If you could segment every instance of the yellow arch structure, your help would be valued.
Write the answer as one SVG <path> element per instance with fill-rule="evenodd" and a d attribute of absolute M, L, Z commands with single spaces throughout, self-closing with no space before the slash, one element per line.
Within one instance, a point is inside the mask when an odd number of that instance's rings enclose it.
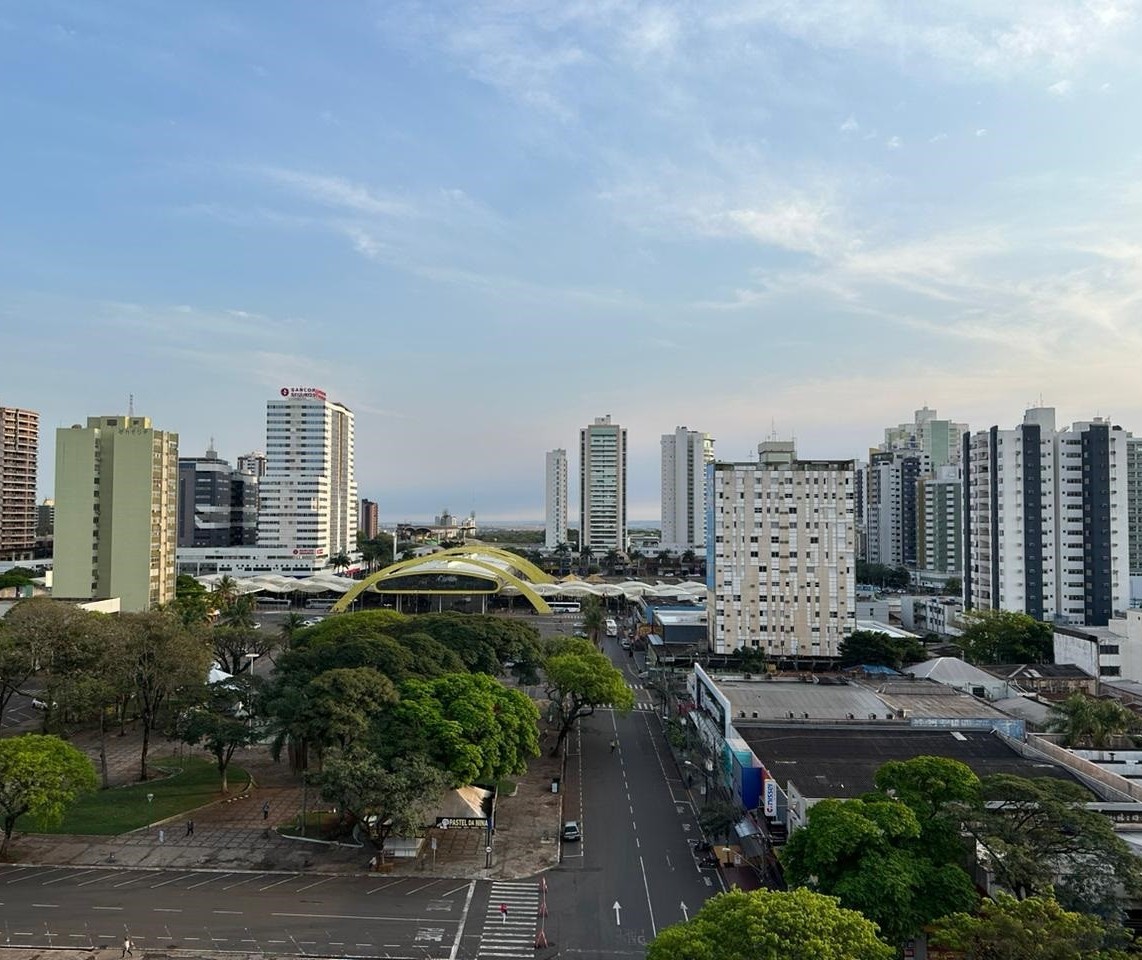
<path fill-rule="evenodd" d="M 474 553 L 490 554 L 507 561 L 527 572 L 534 569 L 543 579 L 537 582 L 553 582 L 553 579 L 527 560 L 509 552 L 495 548 L 451 548 L 391 565 L 358 582 L 339 599 L 330 610 L 331 614 L 341 613 L 348 609 L 354 599 L 367 589 L 385 581 L 395 579 L 411 568 L 431 564 L 442 559 L 462 558 L 464 562 L 493 574 L 493 579 L 501 580 L 517 588 L 540 614 L 551 614 L 551 609 L 546 600 L 536 592 L 529 583 L 495 564 L 470 555 Z"/>

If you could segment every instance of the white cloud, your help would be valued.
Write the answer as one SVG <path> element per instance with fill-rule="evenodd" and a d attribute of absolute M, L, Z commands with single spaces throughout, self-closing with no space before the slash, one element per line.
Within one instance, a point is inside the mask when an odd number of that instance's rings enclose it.
<path fill-rule="evenodd" d="M 845 133 L 855 132 L 859 130 L 860 126 L 858 122 L 851 113 L 839 127 L 840 132 Z"/>
<path fill-rule="evenodd" d="M 988 133 L 987 128 L 977 128 L 974 133 L 975 137 L 980 138 L 985 137 Z"/>
<path fill-rule="evenodd" d="M 928 143 L 935 143 L 947 140 L 948 136 L 946 132 L 941 132 L 929 138 Z"/>
<path fill-rule="evenodd" d="M 364 186 L 339 177 L 273 167 L 264 167 L 259 172 L 267 179 L 289 188 L 307 198 L 325 205 L 343 208 L 364 214 L 388 217 L 408 217 L 417 215 L 418 211 L 407 199 L 396 196 L 380 194 Z"/>
<path fill-rule="evenodd" d="M 900 137 L 895 135 L 888 138 L 885 145 L 890 149 L 894 150 L 900 148 L 902 144 L 902 141 Z"/>
<path fill-rule="evenodd" d="M 1063 79 L 1054 83 L 1047 87 L 1047 92 L 1057 97 L 1064 98 L 1069 96 L 1073 91 L 1073 84 L 1071 80 L 1067 79 Z"/>

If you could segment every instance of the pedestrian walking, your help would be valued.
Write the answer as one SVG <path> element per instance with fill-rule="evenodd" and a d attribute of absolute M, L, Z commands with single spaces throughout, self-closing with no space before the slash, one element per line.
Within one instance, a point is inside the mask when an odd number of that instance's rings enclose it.
<path fill-rule="evenodd" d="M 610 742 L 610 750 L 612 754 L 617 746 L 617 739 L 612 738 Z"/>
<path fill-rule="evenodd" d="M 129 937 L 125 937 L 123 942 L 121 959 L 133 955 L 132 942 Z"/>
<path fill-rule="evenodd" d="M 502 924 L 506 924 L 506 920 L 508 911 L 508 907 L 506 903 L 501 903 L 499 908 L 502 919 Z"/>
<path fill-rule="evenodd" d="M 262 810 L 263 820 L 267 820 L 269 814 L 270 808 L 270 804 L 267 800 L 262 806 Z"/>
<path fill-rule="evenodd" d="M 186 829 L 186 836 L 191 838 L 194 834 L 194 823 L 193 819 L 187 820 Z"/>

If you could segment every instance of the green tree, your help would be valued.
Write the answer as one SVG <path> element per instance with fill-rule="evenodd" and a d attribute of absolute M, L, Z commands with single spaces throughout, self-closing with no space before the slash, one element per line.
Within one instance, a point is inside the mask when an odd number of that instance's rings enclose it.
<path fill-rule="evenodd" d="M 38 679 L 42 687 L 42 698 L 47 706 L 43 718 L 43 728 L 46 732 L 55 724 L 57 717 L 67 713 L 71 693 L 76 681 L 89 666 L 90 651 L 85 628 L 91 615 L 71 603 L 44 598 L 25 599 L 15 605 L 4 620 L 5 627 L 16 648 L 25 652 L 38 667 Z"/>
<path fill-rule="evenodd" d="M 586 596 L 581 603 L 581 617 L 583 626 L 587 631 L 594 645 L 598 646 L 600 642 L 600 635 L 605 623 L 606 617 L 598 598 L 591 596 Z"/>
<path fill-rule="evenodd" d="M 847 800 L 825 799 L 810 808 L 806 825 L 795 831 L 779 855 L 788 883 L 838 897 L 842 905 L 860 912 L 879 925 L 884 940 L 897 945 L 919 932 L 926 923 L 947 913 L 974 908 L 977 898 L 971 878 L 956 864 L 930 859 L 922 848 L 920 824 L 915 814 L 903 803 L 892 800 Z"/>
<path fill-rule="evenodd" d="M 665 928 L 647 947 L 647 960 L 891 960 L 895 952 L 878 938 L 876 925 L 854 910 L 842 908 L 836 899 L 806 890 L 777 891 L 763 889 L 749 892 L 735 890 L 712 897 L 689 921 Z"/>
<path fill-rule="evenodd" d="M 1094 916 L 1065 910 L 1053 897 L 1032 897 L 1021 901 L 1000 892 L 994 900 L 983 900 L 978 913 L 956 913 L 939 919 L 930 927 L 929 941 L 932 946 L 951 951 L 964 960 L 1124 960 L 1128 954 L 1117 949 L 1130 944 L 1129 932 L 1116 925 L 1110 925 Z"/>
<path fill-rule="evenodd" d="M 348 569 L 352 564 L 352 558 L 342 550 L 329 558 L 329 565 L 336 571 L 340 572 Z"/>
<path fill-rule="evenodd" d="M 120 618 L 125 627 L 124 640 L 124 657 L 132 675 L 134 691 L 143 733 L 140 762 L 140 780 L 147 780 L 150 740 L 163 708 L 171 698 L 183 695 L 193 701 L 200 697 L 213 657 L 213 651 L 207 638 L 199 631 L 187 628 L 174 616 L 165 612 L 121 613 Z"/>
<path fill-rule="evenodd" d="M 984 664 L 1007 663 L 1049 663 L 1053 661 L 1053 632 L 1050 624 L 1038 621 L 1024 613 L 1001 610 L 978 610 L 964 614 L 965 629 L 956 642 L 962 646 L 968 659 L 974 663 Z"/>
<path fill-rule="evenodd" d="M 255 614 L 256 608 L 256 599 L 254 594 L 241 594 L 233 597 L 220 608 L 217 625 L 237 630 L 252 631 L 256 626 Z"/>
<path fill-rule="evenodd" d="M 559 572 L 561 576 L 565 576 L 569 569 L 569 561 L 571 549 L 568 543 L 564 542 L 559 542 L 554 549 L 554 553 L 559 561 Z"/>
<path fill-rule="evenodd" d="M 208 623 L 210 616 L 210 602 L 206 588 L 193 577 L 187 574 L 177 576 L 175 600 L 170 604 L 176 616 L 187 626 Z"/>
<path fill-rule="evenodd" d="M 228 794 L 228 767 L 236 750 L 258 742 L 260 734 L 251 721 L 256 693 L 249 677 L 235 678 L 209 684 L 204 702 L 187 710 L 176 725 L 175 732 L 178 739 L 189 745 L 200 745 L 213 757 L 220 776 L 220 791 Z"/>
<path fill-rule="evenodd" d="M 899 671 L 905 664 L 919 662 L 925 659 L 927 655 L 922 645 L 915 638 L 893 637 L 880 631 L 856 631 L 841 640 L 839 651 L 842 664 L 847 665 L 867 664 L 888 666 Z"/>
<path fill-rule="evenodd" d="M 1092 698 L 1077 692 L 1060 703 L 1052 704 L 1050 708 L 1049 730 L 1062 733 L 1065 746 L 1088 746 L 1100 750 L 1106 748 L 1115 738 L 1135 731 L 1139 725 L 1139 717 L 1117 700 L 1106 698 Z"/>
<path fill-rule="evenodd" d="M 547 658 L 544 664 L 546 690 L 555 708 L 560 730 L 550 756 L 558 756 L 566 738 L 578 720 L 593 714 L 596 708 L 608 704 L 622 712 L 629 712 L 634 706 L 634 694 L 619 671 L 606 656 L 598 651 L 587 641 L 564 638 L 554 653 Z"/>
<path fill-rule="evenodd" d="M 965 853 L 961 825 L 963 817 L 978 806 L 980 793 L 980 780 L 970 767 L 954 759 L 931 756 L 920 756 L 904 761 L 889 761 L 880 767 L 875 776 L 875 787 L 881 794 L 892 797 L 908 806 L 916 816 L 920 827 L 921 846 L 930 857 L 938 862 L 953 863 L 963 858 Z"/>
<path fill-rule="evenodd" d="M 700 826 L 705 833 L 716 841 L 727 842 L 735 825 L 741 820 L 741 810 L 736 804 L 722 801 L 706 802 L 698 818 Z"/>
<path fill-rule="evenodd" d="M 252 668 L 251 653 L 261 657 L 274 649 L 276 638 L 268 631 L 221 622 L 210 629 L 209 638 L 213 648 L 214 658 L 223 670 L 233 675 L 237 675 Z"/>
<path fill-rule="evenodd" d="M 15 567 L 0 574 L 0 589 L 14 587 L 25 587 L 32 583 L 33 579 L 40 575 L 36 571 L 29 568 L 21 567 Z"/>
<path fill-rule="evenodd" d="M 382 849 L 389 836 L 415 836 L 423 829 L 429 816 L 448 787 L 449 775 L 420 754 L 395 758 L 390 765 L 384 764 L 376 754 L 361 749 L 331 758 L 316 780 L 325 800 L 335 803 L 357 823 L 362 824 L 378 847 Z"/>
<path fill-rule="evenodd" d="M 14 695 L 22 691 L 35 670 L 35 657 L 31 647 L 23 636 L 7 627 L 4 622 L 0 620 L 0 723 L 2 723 L 6 707 Z"/>
<path fill-rule="evenodd" d="M 380 721 L 376 747 L 387 757 L 411 754 L 425 755 L 449 774 L 453 786 L 495 782 L 507 776 L 525 773 L 529 759 L 538 755 L 538 711 L 532 700 L 520 691 L 509 688 L 486 674 L 452 674 L 430 680 L 409 680 L 400 686 L 401 699 Z"/>
<path fill-rule="evenodd" d="M 1142 890 L 1142 868 L 1126 843 L 1115 833 L 1112 822 L 1101 813 L 1086 808 L 1092 794 L 1075 782 L 1047 777 L 1029 779 L 1000 773 L 982 779 L 980 791 L 981 803 L 963 825 L 985 854 L 997 881 L 1019 899 L 1054 892 L 1064 908 L 1111 917 L 1120 910 L 1119 884 L 1128 897 Z"/>
<path fill-rule="evenodd" d="M 368 735 L 379 712 L 399 700 L 396 687 L 390 679 L 371 667 L 335 668 L 321 673 L 308 683 L 306 701 L 308 706 L 307 739 L 321 748 L 337 746 L 344 750 Z"/>
<path fill-rule="evenodd" d="M 908 569 L 902 566 L 898 567 L 858 560 L 855 574 L 857 582 L 863 584 L 876 585 L 886 589 L 903 590 L 909 587 L 911 579 Z"/>
<path fill-rule="evenodd" d="M 3 825 L 3 840 L 0 844 L 0 859 L 6 858 L 13 828 L 19 816 L 29 815 L 41 825 L 59 824 L 67 808 L 81 795 L 96 790 L 97 780 L 95 771 L 88 757 L 76 748 L 54 736 L 28 734 L 0 740 L 0 821 Z"/>

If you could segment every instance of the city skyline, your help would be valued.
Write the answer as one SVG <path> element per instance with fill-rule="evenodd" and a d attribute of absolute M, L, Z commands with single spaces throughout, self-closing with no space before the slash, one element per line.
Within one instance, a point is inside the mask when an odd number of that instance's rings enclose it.
<path fill-rule="evenodd" d="M 40 412 L 39 499 L 52 495 L 55 429 L 129 408 L 178 433 L 184 457 L 214 446 L 227 461 L 261 445 L 263 404 L 283 386 L 319 386 L 356 414 L 359 492 L 380 504 L 381 523 L 453 512 L 506 520 L 544 517 L 543 451 L 573 447 L 580 426 L 605 411 L 629 431 L 629 519 L 657 520 L 661 434 L 687 422 L 712 433 L 720 460 L 744 461 L 767 435 L 795 438 L 804 458 L 864 457 L 889 425 L 927 403 L 979 430 L 1046 403 L 1064 423 L 1099 415 L 1142 432 L 1142 399 L 1132 364 L 1142 333 L 1132 310 L 1142 270 L 1142 135 L 1128 122 L 1142 70 L 1137 2 L 901 5 L 824 0 L 814 4 L 710 2 L 699 17 L 683 3 L 568 5 L 357 3 L 312 8 L 204 3 L 143 17 L 128 7 L 50 2 L 4 12 L 5 83 L 0 88 L 8 141 L 0 312 L 6 330 L 3 404 Z"/>

